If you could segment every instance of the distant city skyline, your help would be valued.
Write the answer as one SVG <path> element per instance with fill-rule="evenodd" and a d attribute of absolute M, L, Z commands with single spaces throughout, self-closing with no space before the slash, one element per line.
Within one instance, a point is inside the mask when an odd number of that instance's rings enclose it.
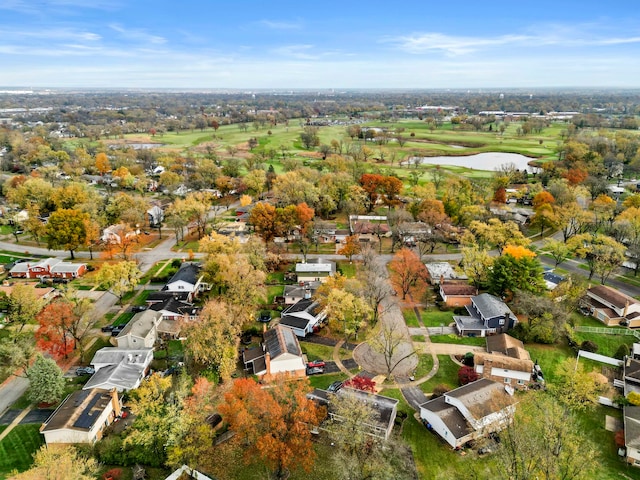
<path fill-rule="evenodd" d="M 591 87 L 640 88 L 640 8 L 632 1 L 597 2 L 592 0 L 517 2 L 494 1 L 422 2 L 408 0 L 399 4 L 375 1 L 349 3 L 332 0 L 311 3 L 286 1 L 185 2 L 105 0 L 0 0 L 0 87 L 227 89 L 462 89 Z"/>

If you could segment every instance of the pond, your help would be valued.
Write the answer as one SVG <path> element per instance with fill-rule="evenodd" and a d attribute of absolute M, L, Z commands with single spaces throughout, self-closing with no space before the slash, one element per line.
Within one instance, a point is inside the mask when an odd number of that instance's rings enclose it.
<path fill-rule="evenodd" d="M 530 166 L 529 162 L 536 159 L 519 154 L 499 152 L 487 152 L 465 156 L 446 156 L 424 157 L 410 157 L 407 162 L 403 162 L 404 165 L 417 163 L 450 166 L 459 166 L 479 170 L 493 171 L 500 166 L 507 164 L 514 164 L 519 171 L 525 169 L 530 173 L 538 172 L 538 168 Z"/>
<path fill-rule="evenodd" d="M 128 143 L 124 144 L 110 145 L 110 148 L 114 149 L 123 148 L 132 148 L 135 150 L 143 150 L 150 149 L 159 148 L 165 145 L 161 143 Z"/>

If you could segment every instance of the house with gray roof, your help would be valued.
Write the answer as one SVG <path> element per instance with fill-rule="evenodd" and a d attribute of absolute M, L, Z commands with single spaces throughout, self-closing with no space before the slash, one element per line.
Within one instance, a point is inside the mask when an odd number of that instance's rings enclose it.
<path fill-rule="evenodd" d="M 126 349 L 115 347 L 104 347 L 96 352 L 90 363 L 96 370 L 93 375 L 84 386 L 83 389 L 100 388 L 110 390 L 114 388 L 119 392 L 125 391 L 137 388 L 142 380 L 148 372 L 150 364 L 153 359 L 153 348 L 130 349 Z"/>
<path fill-rule="evenodd" d="M 348 387 L 343 387 L 335 392 L 331 392 L 320 389 L 315 389 L 306 396 L 321 406 L 327 407 L 328 418 L 333 419 L 341 419 L 331 408 L 330 400 L 332 395 L 339 397 L 355 397 L 359 402 L 367 404 L 371 406 L 374 414 L 371 419 L 370 423 L 360 425 L 362 430 L 373 437 L 388 440 L 393 428 L 397 412 L 398 400 L 384 396 Z M 321 425 L 320 429 L 328 429 Z"/>
<path fill-rule="evenodd" d="M 504 333 L 515 326 L 517 323 L 517 318 L 507 305 L 496 296 L 486 293 L 482 293 L 471 298 L 471 304 L 466 306 L 469 316 L 454 316 L 453 318 L 457 329 L 460 335 L 475 336 L 479 336 L 483 337 L 499 333 Z"/>
<path fill-rule="evenodd" d="M 199 292 L 206 290 L 208 286 L 202 282 L 203 276 L 200 263 L 192 262 L 184 262 L 163 288 L 163 291 L 174 293 L 187 293 L 187 301 L 193 301 Z"/>
<path fill-rule="evenodd" d="M 157 339 L 157 328 L 159 323 L 162 318 L 162 314 L 152 310 L 147 310 L 138 313 L 128 322 L 124 328 L 118 335 L 116 341 L 119 348 L 124 349 L 149 348 L 153 347 Z"/>
<path fill-rule="evenodd" d="M 305 263 L 297 263 L 295 267 L 298 282 L 324 282 L 328 278 L 335 275 L 336 271 L 336 266 L 335 262 L 318 258 L 310 259 Z"/>
<path fill-rule="evenodd" d="M 515 400 L 512 396 L 513 391 L 498 382 L 483 378 L 453 390 L 420 405 L 420 417 L 428 429 L 435 432 L 455 449 L 460 448 L 470 441 L 487 436 L 492 433 L 498 432 L 511 423 L 515 409 Z"/>
<path fill-rule="evenodd" d="M 296 377 L 306 376 L 306 362 L 296 335 L 292 329 L 283 325 L 277 325 L 263 333 L 263 341 L 260 346 L 242 351 L 243 362 L 246 370 L 266 381 L 273 379 L 277 374 L 286 374 Z"/>

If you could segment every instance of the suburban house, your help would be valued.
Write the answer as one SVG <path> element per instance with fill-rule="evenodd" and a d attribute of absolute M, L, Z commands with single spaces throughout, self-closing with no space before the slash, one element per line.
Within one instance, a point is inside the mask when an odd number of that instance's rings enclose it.
<path fill-rule="evenodd" d="M 478 289 L 475 287 L 466 283 L 443 281 L 441 281 L 439 285 L 439 294 L 445 304 L 450 307 L 461 307 L 470 305 L 472 297 L 478 295 Z"/>
<path fill-rule="evenodd" d="M 290 328 L 282 325 L 277 325 L 263 334 L 263 345 L 242 351 L 244 369 L 268 381 L 278 374 L 288 374 L 292 376 L 302 377 L 306 375 L 306 362 L 294 331 Z"/>
<path fill-rule="evenodd" d="M 285 285 L 284 290 L 284 305 L 291 305 L 295 304 L 301 300 L 311 298 L 321 283 L 319 282 L 303 282 L 302 284 L 294 285 Z"/>
<path fill-rule="evenodd" d="M 420 417 L 427 428 L 434 431 L 455 449 L 460 448 L 470 441 L 487 436 L 491 433 L 500 431 L 512 421 L 512 416 L 515 410 L 515 399 L 507 392 L 508 386 L 488 379 L 482 378 L 444 394 L 444 395 L 428 401 L 420 405 Z"/>
<path fill-rule="evenodd" d="M 187 294 L 187 301 L 193 301 L 199 292 L 206 290 L 207 286 L 206 284 L 202 283 L 203 276 L 201 273 L 201 264 L 194 262 L 184 262 L 163 288 L 163 291 L 174 293 L 175 292 L 179 293 L 186 292 Z"/>
<path fill-rule="evenodd" d="M 80 277 L 86 272 L 87 268 L 86 264 L 82 263 L 75 263 L 65 262 L 57 258 L 48 258 L 35 262 L 31 261 L 16 263 L 9 272 L 10 276 L 16 278 L 41 278 L 45 277 L 70 279 Z"/>
<path fill-rule="evenodd" d="M 164 220 L 164 212 L 162 208 L 158 205 L 154 205 L 146 211 L 148 223 L 150 227 L 156 227 L 161 225 Z"/>
<path fill-rule="evenodd" d="M 59 291 L 52 287 L 37 287 L 32 283 L 24 283 L 21 285 L 26 285 L 33 289 L 34 292 L 37 297 L 45 302 L 49 302 L 54 298 L 59 295 Z M 4 285 L 0 286 L 0 292 L 4 292 L 9 298 L 14 290 L 14 285 L 9 285 Z"/>
<path fill-rule="evenodd" d="M 150 310 L 146 310 L 138 313 L 128 322 L 124 328 L 118 335 L 116 339 L 118 348 L 125 349 L 152 348 L 157 340 L 157 327 L 162 317 L 161 313 Z"/>
<path fill-rule="evenodd" d="M 624 425 L 624 432 L 626 455 L 626 462 L 635 466 L 640 466 L 640 407 L 628 405 L 623 407 Z"/>
<path fill-rule="evenodd" d="M 121 401 L 115 390 L 108 391 L 103 389 L 76 390 L 65 398 L 65 399 L 43 424 L 40 429 L 47 445 L 54 444 L 91 443 L 101 439 L 104 428 L 111 424 L 121 413 Z"/>
<path fill-rule="evenodd" d="M 101 242 L 108 244 L 117 245 L 122 244 L 123 240 L 128 239 L 132 239 L 136 238 L 140 234 L 139 230 L 133 230 L 124 224 L 118 224 L 106 227 L 103 231 L 101 238 Z"/>
<path fill-rule="evenodd" d="M 450 263 L 446 262 L 429 262 L 431 263 L 424 263 L 428 273 L 430 283 L 433 285 L 437 285 L 446 282 L 444 281 L 459 280 L 467 280 L 467 276 L 456 272 Z"/>
<path fill-rule="evenodd" d="M 543 274 L 543 278 L 545 282 L 546 287 L 548 290 L 552 290 L 556 288 L 559 284 L 566 279 L 562 276 L 552 272 L 553 271 L 545 271 Z"/>
<path fill-rule="evenodd" d="M 177 299 L 172 296 L 168 296 L 162 301 L 152 303 L 149 307 L 149 309 L 160 314 L 163 320 L 179 321 L 180 320 L 190 320 L 192 321 L 197 319 L 200 309 L 196 307 L 191 303 Z"/>
<path fill-rule="evenodd" d="M 399 400 L 347 387 L 343 387 L 334 393 L 320 389 L 315 389 L 306 396 L 308 398 L 323 406 L 328 408 L 328 417 L 332 419 L 339 418 L 331 409 L 331 404 L 328 402 L 333 394 L 339 397 L 348 396 L 354 397 L 362 403 L 370 405 L 374 411 L 374 415 L 370 424 L 361 424 L 362 429 L 371 436 L 387 440 L 392 431 L 397 413 L 397 408 Z"/>
<path fill-rule="evenodd" d="M 170 298 L 180 301 L 186 302 L 189 296 L 189 292 L 179 292 L 157 291 L 151 291 L 147 297 L 146 302 L 149 307 L 154 304 L 163 302 Z"/>
<path fill-rule="evenodd" d="M 360 241 L 378 241 L 378 237 L 387 237 L 391 235 L 391 231 L 386 216 L 372 216 L 350 215 L 349 218 L 349 226 L 352 235 L 357 235 Z"/>
<path fill-rule="evenodd" d="M 320 308 L 319 303 L 309 298 L 305 298 L 290 306 L 281 312 L 281 317 L 280 324 L 291 328 L 298 337 L 304 337 L 308 334 L 313 332 L 315 327 L 320 325 L 326 318 L 327 314 L 326 310 Z"/>
<path fill-rule="evenodd" d="M 486 352 L 474 352 L 474 368 L 480 377 L 500 382 L 513 387 L 523 389 L 532 381 L 534 373 L 534 364 L 531 360 L 529 354 L 524 348 L 523 342 L 505 333 L 486 337 Z"/>
<path fill-rule="evenodd" d="M 324 282 L 328 277 L 336 275 L 336 266 L 335 262 L 318 258 L 316 259 L 309 259 L 307 263 L 296 263 L 295 270 L 297 276 L 297 280 L 299 283 L 308 282 Z"/>
<path fill-rule="evenodd" d="M 213 479 L 196 470 L 191 468 L 186 465 L 182 465 L 182 466 L 169 475 L 165 480 L 184 480 L 188 479 L 199 480 L 213 480 Z"/>
<path fill-rule="evenodd" d="M 613 288 L 603 285 L 591 286 L 587 291 L 587 303 L 592 315 L 606 325 L 611 326 L 625 324 L 630 327 L 640 327 L 640 302 L 637 300 Z"/>
<path fill-rule="evenodd" d="M 453 316 L 459 335 L 478 336 L 482 337 L 498 333 L 503 333 L 514 327 L 517 322 L 517 318 L 506 304 L 498 298 L 488 293 L 482 293 L 471 298 L 471 304 L 466 306 L 469 316 Z"/>
<path fill-rule="evenodd" d="M 640 394 L 640 360 L 626 356 L 622 364 L 623 376 L 621 383 L 619 380 L 614 380 L 614 386 L 621 387 L 623 388 L 624 396 L 628 396 L 629 393 L 634 392 Z"/>
<path fill-rule="evenodd" d="M 153 359 L 153 348 L 127 349 L 115 347 L 104 347 L 97 351 L 90 363 L 95 368 L 95 372 L 82 389 L 102 388 L 109 390 L 113 388 L 120 392 L 137 388 L 142 380 L 148 372 L 150 364 Z"/>

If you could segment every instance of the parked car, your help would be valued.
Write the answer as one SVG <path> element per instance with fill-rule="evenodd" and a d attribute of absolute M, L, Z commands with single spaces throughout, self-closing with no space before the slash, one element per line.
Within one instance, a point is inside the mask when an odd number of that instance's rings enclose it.
<path fill-rule="evenodd" d="M 141 312 L 147 310 L 147 306 L 133 306 L 132 308 L 131 306 L 131 311 L 134 312 Z"/>
<path fill-rule="evenodd" d="M 327 389 L 328 392 L 332 392 L 334 393 L 341 389 L 343 385 L 343 382 L 341 381 L 336 381 L 329 385 L 329 386 Z"/>
<path fill-rule="evenodd" d="M 75 372 L 77 376 L 87 375 L 91 375 L 95 373 L 95 369 L 92 367 L 87 367 L 78 367 Z"/>
<path fill-rule="evenodd" d="M 117 325 L 119 326 L 115 326 L 111 332 L 111 335 L 114 336 L 118 336 L 125 327 L 125 325 Z"/>
<path fill-rule="evenodd" d="M 67 284 L 69 281 L 69 279 L 56 277 L 57 278 L 53 278 L 52 281 L 55 284 Z"/>
<path fill-rule="evenodd" d="M 319 367 L 315 367 L 309 368 L 309 366 L 306 370 L 306 374 L 309 375 L 321 374 L 324 373 L 324 368 Z"/>
<path fill-rule="evenodd" d="M 314 360 L 316 361 L 311 361 L 307 363 L 307 367 L 310 368 L 318 367 L 323 368 L 326 366 L 326 362 L 322 360 Z"/>
<path fill-rule="evenodd" d="M 101 329 L 102 332 L 112 332 L 114 330 L 115 326 L 113 325 L 105 325 L 107 326 L 103 326 Z"/>

